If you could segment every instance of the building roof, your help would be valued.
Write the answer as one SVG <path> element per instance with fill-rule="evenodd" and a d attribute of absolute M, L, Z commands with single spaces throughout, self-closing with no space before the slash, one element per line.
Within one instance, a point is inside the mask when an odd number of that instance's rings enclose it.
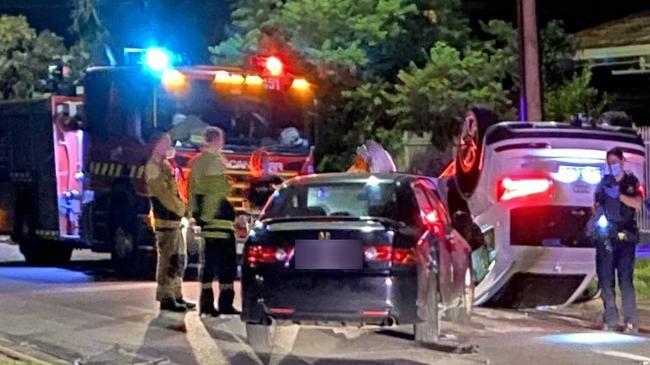
<path fill-rule="evenodd" d="M 584 49 L 606 48 L 617 47 L 643 45 L 650 45 L 650 11 L 640 12 L 619 19 L 603 23 L 597 26 L 578 32 L 576 35 L 579 42 L 579 48 Z"/>

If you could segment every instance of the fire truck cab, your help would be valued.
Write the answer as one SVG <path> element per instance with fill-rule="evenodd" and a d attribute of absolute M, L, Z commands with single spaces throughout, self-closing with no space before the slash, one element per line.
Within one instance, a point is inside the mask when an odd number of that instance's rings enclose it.
<path fill-rule="evenodd" d="M 197 66 L 165 70 L 155 76 L 138 66 L 89 68 L 84 82 L 84 97 L 53 97 L 47 100 L 0 104 L 0 230 L 11 234 L 29 263 L 56 264 L 69 261 L 72 248 L 89 248 L 98 252 L 110 252 L 117 269 L 127 274 L 150 275 L 155 265 L 155 244 L 144 178 L 144 166 L 151 153 L 146 139 L 156 130 L 168 131 L 182 129 L 176 122 L 190 119 L 222 128 L 226 135 L 225 155 L 233 189 L 229 199 L 239 214 L 247 213 L 248 162 L 253 151 L 262 147 L 267 150 L 277 174 L 285 178 L 313 172 L 313 150 L 304 137 L 309 135 L 312 100 L 311 84 L 304 79 L 291 74 L 269 75 L 252 70 L 211 66 Z M 182 199 L 187 199 L 186 183 L 189 172 L 188 164 L 200 149 L 200 134 L 192 131 L 188 137 L 173 140 L 178 153 L 171 163 L 175 166 Z M 284 144 L 279 140 L 280 132 L 287 128 L 302 131 L 298 143 Z"/>

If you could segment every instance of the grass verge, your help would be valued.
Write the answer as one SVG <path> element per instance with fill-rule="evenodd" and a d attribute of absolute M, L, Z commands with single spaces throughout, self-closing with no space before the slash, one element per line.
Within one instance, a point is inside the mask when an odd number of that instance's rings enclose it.
<path fill-rule="evenodd" d="M 637 259 L 635 273 L 634 282 L 638 300 L 639 299 L 646 300 L 650 299 L 650 259 Z"/>

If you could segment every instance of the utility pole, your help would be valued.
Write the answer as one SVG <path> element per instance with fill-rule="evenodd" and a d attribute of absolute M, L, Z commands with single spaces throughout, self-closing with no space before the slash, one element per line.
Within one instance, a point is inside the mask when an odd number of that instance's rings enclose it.
<path fill-rule="evenodd" d="M 520 81 L 521 85 L 520 108 L 520 119 L 523 121 L 538 121 L 542 120 L 542 94 L 540 76 L 540 62 L 538 44 L 538 32 L 536 10 L 536 0 L 517 0 L 518 25 L 520 38 Z"/>

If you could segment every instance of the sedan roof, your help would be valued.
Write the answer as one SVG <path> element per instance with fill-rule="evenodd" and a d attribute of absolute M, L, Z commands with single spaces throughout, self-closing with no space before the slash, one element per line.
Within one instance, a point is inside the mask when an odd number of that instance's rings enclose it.
<path fill-rule="evenodd" d="M 362 173 L 323 173 L 296 177 L 287 181 L 286 184 L 290 185 L 330 183 L 367 183 L 370 178 L 378 179 L 378 182 L 384 183 L 409 182 L 419 178 L 426 179 L 435 184 L 436 178 L 408 174 L 404 173 L 376 173 L 372 174 Z"/>

